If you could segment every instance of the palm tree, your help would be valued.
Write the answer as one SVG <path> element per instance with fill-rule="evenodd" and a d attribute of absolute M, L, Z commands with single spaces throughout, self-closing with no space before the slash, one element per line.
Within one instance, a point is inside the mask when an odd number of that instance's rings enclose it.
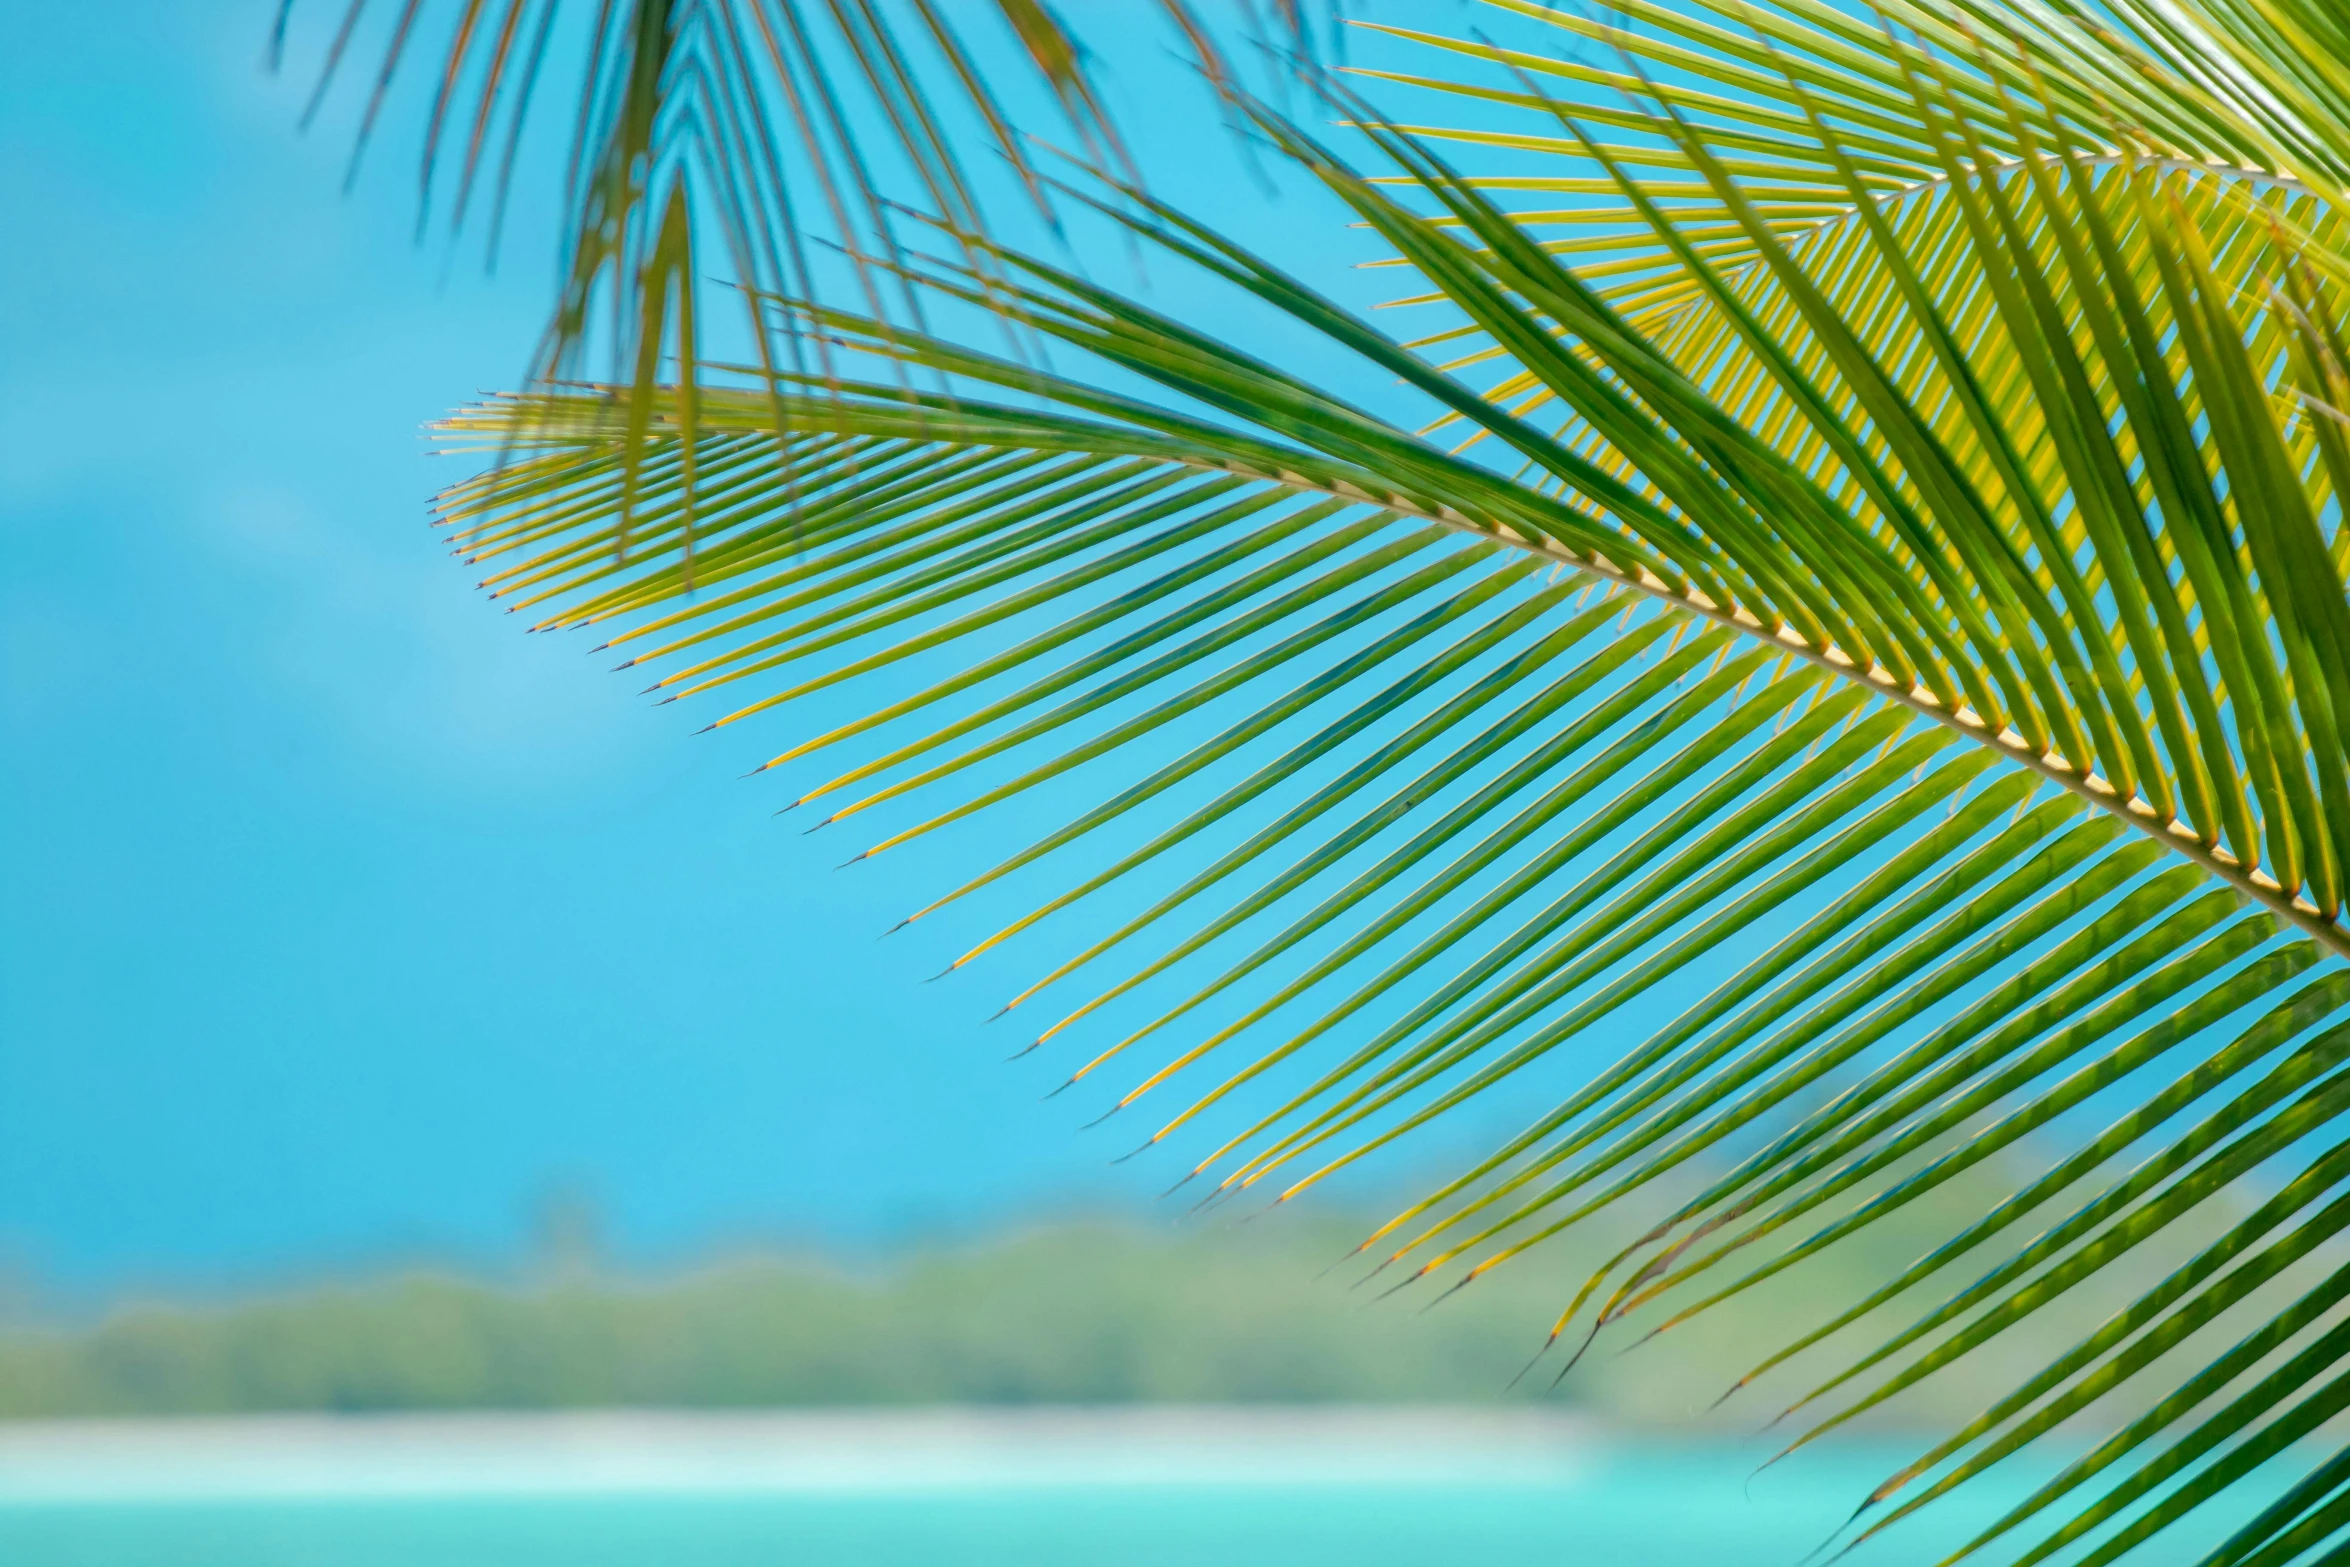
<path fill-rule="evenodd" d="M 726 691 L 718 728 L 868 675 L 869 711 L 784 748 L 797 808 L 827 826 L 920 795 L 864 859 L 1057 780 L 1114 772 L 1065 823 L 914 913 L 1055 877 L 955 967 L 1056 916 L 1070 949 L 1009 1000 L 1082 1080 L 1112 1072 L 1194 1192 L 1285 1200 L 1479 1096 L 1544 1092 L 1546 1109 L 1364 1242 L 1381 1277 L 1456 1289 L 1616 1203 L 1654 1221 L 1564 1304 L 1556 1362 L 1624 1323 L 1665 1334 L 2047 1130 L 2064 1156 L 1744 1380 L 1825 1344 L 1834 1364 L 1786 1402 L 1801 1447 L 2172 1237 L 2215 1236 L 1866 1499 L 1864 1539 L 2123 1387 L 2159 1384 L 2140 1413 L 1966 1547 L 2114 1561 L 2350 1406 L 2348 1225 L 2350 712 L 2350 367 L 2340 323 L 2350 276 L 2350 18 L 2317 0 L 1885 0 L 1868 12 L 1808 0 L 1629 2 L 1607 17 L 1484 0 L 1494 38 L 1380 29 L 1416 69 L 1342 76 L 1294 59 L 1343 128 L 1318 132 L 1254 97 L 1187 11 L 1205 68 L 1267 158 L 1316 182 L 1389 248 L 1424 329 L 1407 341 L 1159 198 L 1127 169 L 1092 98 L 1069 96 L 1093 146 L 1062 175 L 1016 164 L 1038 203 L 1118 227 L 1160 267 L 1195 269 L 1355 366 L 1348 380 L 1309 380 L 1205 327 L 990 235 L 926 111 L 895 116 L 931 240 L 838 209 L 859 282 L 831 299 L 791 266 L 778 140 L 806 182 L 848 143 L 793 115 L 831 61 L 883 105 L 919 101 L 916 68 L 871 67 L 878 7 L 631 0 L 592 72 L 570 277 L 538 379 L 447 424 L 496 459 L 442 500 L 461 552 L 537 630 L 592 627 L 668 700 Z M 2350 1561 L 2350 1450 L 2323 1458 L 2206 1562 Z M 691 331 L 693 200 L 707 203 L 755 314 L 750 363 L 711 364 Z M 608 381 L 570 381 L 597 286 L 628 302 Z M 823 12 L 846 42 L 769 47 L 739 23 Z M 1409 126 L 1356 94 L 1410 90 L 1437 123 Z M 947 79 L 1006 124 L 945 34 Z M 1031 50 L 1076 95 L 1077 51 Z M 1005 1 L 1033 45 L 1050 13 Z"/>

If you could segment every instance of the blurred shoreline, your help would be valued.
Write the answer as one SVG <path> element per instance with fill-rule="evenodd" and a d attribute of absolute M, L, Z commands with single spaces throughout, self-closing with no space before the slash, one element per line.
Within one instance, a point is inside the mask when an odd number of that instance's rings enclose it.
<path fill-rule="evenodd" d="M 1543 1484 L 1572 1481 L 1605 1439 L 1602 1423 L 1565 1411 L 1444 1405 L 961 1407 L 758 1412 L 661 1410 L 133 1418 L 0 1422 L 0 1504 L 321 1497 L 906 1491 L 1018 1486 Z"/>

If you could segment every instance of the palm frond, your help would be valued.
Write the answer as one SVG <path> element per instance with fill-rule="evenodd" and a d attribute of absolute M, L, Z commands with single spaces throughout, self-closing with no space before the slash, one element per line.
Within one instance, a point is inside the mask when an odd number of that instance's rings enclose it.
<path fill-rule="evenodd" d="M 783 298 L 825 294 L 821 251 L 845 258 L 850 293 L 874 316 L 921 312 L 917 296 L 893 284 L 886 265 L 902 258 L 904 212 L 919 213 L 963 232 L 988 233 L 985 172 L 974 175 L 970 143 L 1003 167 L 1047 225 L 1058 223 L 1030 138 L 968 30 L 973 18 L 931 0 L 827 0 L 820 6 L 757 0 L 601 0 L 590 19 L 558 29 L 558 0 L 404 0 L 378 38 L 363 35 L 366 0 L 347 0 L 325 47 L 302 120 L 307 126 L 341 77 L 373 58 L 349 165 L 355 179 L 402 67 L 420 55 L 431 76 L 417 174 L 418 237 L 441 211 L 454 234 L 486 193 L 489 256 L 498 253 L 522 135 L 549 58 L 577 55 L 570 151 L 561 205 L 561 288 L 532 379 L 575 376 L 600 311 L 611 315 L 615 364 L 668 357 L 692 365 L 694 337 L 679 325 L 710 266 L 693 253 L 714 235 L 735 283 Z M 1052 103 L 1086 166 L 1128 179 L 1136 174 L 1081 35 L 1042 0 L 991 0 L 986 16 Z M 1163 7 L 1211 76 L 1231 79 L 1224 41 L 1180 0 Z M 1272 9 L 1277 49 L 1310 57 L 1315 19 L 1308 7 L 1288 2 Z M 761 353 L 782 349 L 802 372 L 823 345 L 789 330 L 751 334 Z M 282 61 L 294 0 L 282 0 L 271 38 L 272 64 Z"/>
<path fill-rule="evenodd" d="M 1062 947 L 1005 1010 L 1040 1011 L 1075 1084 L 1118 1072 L 1115 1114 L 1157 1103 L 1144 1148 L 1183 1134 L 1205 1200 L 1294 1196 L 1481 1095 L 1550 1106 L 1364 1243 L 1384 1276 L 1459 1287 L 1616 1203 L 1656 1201 L 1658 1222 L 1590 1276 L 1551 1332 L 1579 1346 L 1629 1320 L 1669 1333 L 2041 1134 L 2069 1150 L 2017 1193 L 1754 1373 L 1803 1373 L 1798 1447 L 1962 1360 L 2194 1220 L 2210 1240 L 1868 1499 L 1879 1529 L 2126 1385 L 2166 1384 L 2144 1411 L 1969 1548 L 2051 1521 L 2031 1550 L 2112 1560 L 2318 1429 L 2350 1401 L 2341 1372 L 2350 983 L 2350 753 L 2341 206 L 2350 163 L 2338 20 L 2305 0 L 2136 6 L 1633 7 L 1619 26 L 1505 0 L 1523 44 L 1415 38 L 1494 83 L 1390 72 L 1526 116 L 1525 129 L 1402 127 L 1332 84 L 1376 173 L 1245 99 L 1256 132 L 1381 237 L 1446 320 L 1408 344 L 1138 188 L 1101 202 L 1143 241 L 1345 352 L 1419 408 L 1399 418 L 969 228 L 885 268 L 949 315 L 1001 310 L 1103 375 L 1053 374 L 886 315 L 778 296 L 769 325 L 804 323 L 863 374 L 733 366 L 731 383 L 547 388 L 461 414 L 449 429 L 511 455 L 443 498 L 462 550 L 540 630 L 599 625 L 674 698 L 730 691 L 727 727 L 864 675 L 887 693 L 866 716 L 790 743 L 767 769 L 858 750 L 797 790 L 828 825 L 900 811 L 857 857 L 893 850 L 1042 786 L 1102 778 L 1090 805 L 908 918 L 996 889 L 1025 900 L 956 967 L 1021 937 Z M 2329 1459 L 2209 1560 L 2283 1562 L 2338 1546 L 2350 1467 Z M 1546 158 L 1553 175 L 1475 176 L 1450 159 L 1492 147 Z M 2173 1351 L 2236 1334 L 2184 1373 Z"/>

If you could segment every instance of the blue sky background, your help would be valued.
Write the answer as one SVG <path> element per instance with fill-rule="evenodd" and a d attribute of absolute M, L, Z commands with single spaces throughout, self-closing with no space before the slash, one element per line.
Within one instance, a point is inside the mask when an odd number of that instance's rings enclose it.
<path fill-rule="evenodd" d="M 13 234 L 0 255 L 0 779 L 0 1258 L 59 1288 L 272 1278 L 425 1250 L 495 1260 L 526 1243 L 533 1203 L 563 1185 L 594 1193 L 622 1255 L 657 1261 L 759 1233 L 874 1239 L 1069 1206 L 1131 1203 L 1165 1182 L 1160 1167 L 1111 1171 L 1069 1100 L 1039 1104 L 1055 1064 L 999 1065 L 1006 1043 L 976 1030 L 1002 985 L 919 985 L 954 949 L 955 928 L 874 936 L 942 886 L 953 864 L 914 854 L 831 875 L 842 853 L 771 820 L 775 791 L 736 781 L 773 736 L 687 738 L 709 714 L 648 706 L 576 643 L 528 637 L 484 604 L 426 527 L 425 420 L 517 375 L 543 317 L 545 164 L 524 183 L 500 278 L 484 278 L 474 245 L 413 244 L 414 136 L 385 131 L 353 196 L 339 197 L 353 93 L 304 138 L 294 130 L 316 44 L 299 29 L 286 78 L 260 69 L 273 0 L 0 8 L 0 190 Z M 1326 234 L 1319 211 L 1265 203 L 1223 143 L 1148 139 L 1143 148 L 1171 192 L 1278 249 Z M 1119 57 L 1129 104 L 1184 86 L 1154 42 Z M 340 6 L 298 8 L 314 33 Z"/>
<path fill-rule="evenodd" d="M 834 866 L 917 816 L 907 801 L 808 839 L 773 810 L 826 773 L 818 759 L 745 783 L 748 768 L 936 676 L 961 646 L 705 737 L 694 730 L 767 687 L 656 708 L 581 635 L 534 637 L 486 602 L 426 523 L 429 496 L 462 466 L 427 460 L 427 421 L 520 375 L 543 320 L 564 123 L 551 116 L 524 167 L 501 276 L 484 277 L 477 243 L 415 242 L 415 145 L 426 94 L 407 80 L 353 195 L 338 195 L 361 91 L 355 77 L 307 137 L 294 127 L 337 3 L 303 1 L 283 79 L 261 69 L 274 0 L 0 8 L 0 196 L 14 224 L 0 254 L 0 1263 L 48 1292 L 97 1297 L 130 1288 L 244 1287 L 429 1254 L 495 1267 L 521 1256 L 551 1193 L 587 1193 L 622 1261 L 657 1268 L 766 1236 L 860 1247 L 1106 1206 L 1182 1223 L 1180 1205 L 1150 1205 L 1204 1139 L 1114 1169 L 1148 1112 L 1080 1131 L 1159 1054 L 1040 1101 L 1102 1038 L 1109 1011 L 1020 1064 L 1002 1063 L 1034 1030 L 981 1024 L 1011 993 L 1251 824 L 1246 814 L 943 983 L 923 984 L 959 952 L 1135 840 L 1133 819 L 884 942 L 897 920 L 1108 793 L 1101 774 L 1156 766 L 1179 733 L 844 872 Z M 1347 270 L 1376 244 L 1295 187 L 1274 198 L 1206 117 L 1147 0 L 1089 0 L 1083 15 L 1155 189 L 1361 306 L 1395 292 L 1397 274 Z M 1646 1011 L 1703 989 L 1778 928 L 1770 920 L 1334 1188 L 1339 1205 L 1453 1173 L 1632 1041 Z M 1358 400 L 1394 406 L 1390 380 L 1162 268 L 1142 283 L 1153 303 Z M 1079 246 L 1102 282 L 1136 285 L 1125 246 Z M 1411 12 L 1463 30 L 1488 14 L 1447 3 Z M 1343 1032 L 1280 1070 L 1319 1069 Z M 1345 1026 L 1376 1026 L 1403 986 Z"/>

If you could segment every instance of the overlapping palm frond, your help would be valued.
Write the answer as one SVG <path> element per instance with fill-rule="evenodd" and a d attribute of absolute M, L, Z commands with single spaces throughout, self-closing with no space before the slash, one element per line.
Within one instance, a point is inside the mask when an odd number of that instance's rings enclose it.
<path fill-rule="evenodd" d="M 452 233 L 485 204 L 489 256 L 497 256 L 525 127 L 551 55 L 571 74 L 573 121 L 560 212 L 560 289 L 531 379 L 574 378 L 600 323 L 621 374 L 645 394 L 665 361 L 696 381 L 698 295 L 715 258 L 695 255 L 714 236 L 734 283 L 780 300 L 823 294 L 827 259 L 840 259 L 863 308 L 876 317 L 921 318 L 920 298 L 894 282 L 906 209 L 923 212 L 958 232 L 987 235 L 989 169 L 974 169 L 972 151 L 1007 171 L 1035 213 L 1055 222 L 1049 189 L 1006 89 L 1042 88 L 1082 162 L 1128 179 L 1135 171 L 1079 35 L 1045 0 L 993 0 L 979 13 L 929 0 L 602 0 L 584 20 L 558 27 L 559 0 L 405 0 L 374 34 L 363 28 L 367 0 L 345 0 L 322 54 L 304 124 L 354 62 L 372 59 L 349 169 L 355 178 L 402 66 L 420 55 L 431 76 L 418 170 L 418 234 L 443 209 Z M 758 350 L 801 372 L 827 367 L 824 345 L 787 316 L 750 335 Z M 1310 53 L 1314 18 L 1301 0 L 1279 0 L 1266 30 L 1282 49 Z M 1223 74 L 1224 45 L 1183 0 L 1162 3 L 1202 63 Z M 970 35 L 974 26 L 1003 33 L 1023 80 L 1008 82 Z M 281 58 L 295 0 L 281 0 L 270 50 Z M 978 276 L 988 264 L 974 248 L 961 258 Z"/>
<path fill-rule="evenodd" d="M 512 455 L 444 498 L 465 553 L 544 628 L 597 626 L 672 698 L 734 690 L 727 726 L 868 675 L 883 695 L 865 716 L 789 745 L 769 769 L 856 749 L 797 793 L 829 823 L 928 802 L 864 853 L 888 851 L 1034 789 L 1127 768 L 1089 807 L 919 912 L 1059 876 L 962 960 L 1103 909 L 1012 1002 L 1084 1082 L 1120 1073 L 1115 1109 L 1160 1102 L 1148 1142 L 1184 1137 L 1194 1190 L 1291 1196 L 1480 1095 L 1550 1106 L 1365 1243 L 1383 1277 L 1463 1284 L 1612 1204 L 1650 1200 L 1658 1222 L 1591 1277 L 1552 1332 L 1575 1346 L 1626 1320 L 1669 1332 L 2041 1133 L 2065 1156 L 1935 1251 L 1755 1369 L 1821 1365 L 1787 1410 L 1832 1431 L 2201 1219 L 2217 1237 L 1869 1498 L 1889 1523 L 2129 1383 L 2163 1382 L 2147 1409 L 1975 1543 L 2112 1561 L 2350 1405 L 2338 1234 L 2350 1222 L 2349 641 L 2340 207 L 2350 164 L 2339 24 L 2311 2 L 1840 8 L 1642 7 L 1605 26 L 1514 3 L 1526 39 L 1437 43 L 1495 81 L 1439 84 L 1529 117 L 1506 144 L 1559 172 L 1476 178 L 1448 161 L 1505 132 L 1409 130 L 1348 101 L 1377 178 L 1261 106 L 1257 131 L 1376 230 L 1453 321 L 1409 346 L 1208 228 L 1132 190 L 1104 210 L 1426 407 L 1417 430 L 1182 321 L 966 230 L 942 260 L 900 268 L 941 311 L 1005 309 L 1104 376 L 1058 375 L 872 314 L 779 300 L 869 376 L 744 369 L 741 386 L 549 389 L 468 412 L 450 426 Z M 2227 1540 L 2212 1564 L 2333 1559 L 2350 1516 L 2350 1458 L 2334 1458 Z M 2183 1374 L 2172 1350 L 2234 1335 Z"/>
<path fill-rule="evenodd" d="M 524 129 L 550 52 L 578 56 L 574 119 L 562 207 L 561 287 L 532 378 L 576 376 L 598 312 L 610 312 L 612 351 L 641 395 L 671 359 L 689 384 L 698 379 L 696 239 L 713 229 L 738 282 L 785 297 L 817 293 L 816 239 L 856 257 L 898 255 L 892 199 L 919 199 L 961 230 L 986 230 L 966 159 L 935 106 L 932 78 L 942 76 L 1022 184 L 1042 202 L 1036 166 L 946 9 L 930 0 L 892 7 L 861 0 L 806 6 L 737 0 L 605 0 L 576 38 L 558 33 L 558 0 L 461 0 L 446 9 L 405 0 L 381 40 L 350 163 L 354 177 L 400 67 L 418 53 L 435 69 L 419 164 L 418 231 L 435 215 L 435 181 L 456 165 L 446 211 L 453 231 L 486 195 L 489 253 L 497 251 Z M 994 8 L 1087 147 L 1107 163 L 1124 158 L 1074 38 L 1040 0 L 998 0 Z M 359 41 L 366 0 L 348 0 L 325 50 L 305 121 L 315 114 Z M 862 261 L 851 267 L 868 309 L 881 316 L 909 299 Z M 753 332 L 762 354 L 776 343 L 804 371 L 805 334 Z M 879 120 L 893 168 L 876 172 L 871 121 Z M 910 24 L 937 62 L 926 70 L 902 33 Z M 293 0 L 283 0 L 272 48 L 281 51 Z"/>

